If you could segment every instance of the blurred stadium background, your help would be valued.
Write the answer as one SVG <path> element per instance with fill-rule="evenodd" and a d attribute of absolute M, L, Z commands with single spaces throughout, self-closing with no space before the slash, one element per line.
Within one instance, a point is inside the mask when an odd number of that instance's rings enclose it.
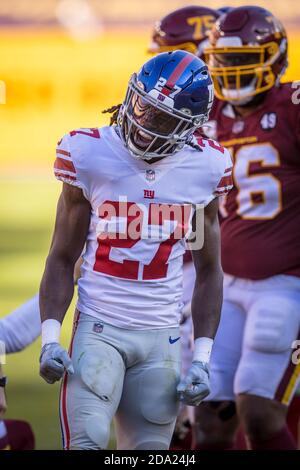
<path fill-rule="evenodd" d="M 0 104 L 0 295 L 0 316 L 4 315 L 34 294 L 38 288 L 51 235 L 57 197 L 60 190 L 60 184 L 55 182 L 51 172 L 56 142 L 64 133 L 78 127 L 101 126 L 109 120 L 100 113 L 102 109 L 121 102 L 129 76 L 147 57 L 146 51 L 153 23 L 168 11 L 197 2 L 179 0 L 0 0 L 0 92 L 6 86 L 6 103 Z M 7 358 L 6 372 L 10 379 L 8 387 L 9 410 L 7 416 L 26 419 L 31 422 L 36 433 L 38 449 L 60 449 L 60 440 L 57 407 L 58 387 L 46 385 L 38 376 L 38 358 L 40 345 L 38 341 L 24 352 Z M 284 79 L 295 80 L 300 79 L 300 14 L 298 2 L 294 0 L 250 1 L 246 0 L 246 4 L 256 4 L 267 7 L 283 21 L 289 33 L 290 45 L 290 67 Z M 242 5 L 240 1 L 206 0 L 205 5 L 213 7 Z M 72 308 L 64 325 L 63 339 L 66 346 L 70 335 Z"/>

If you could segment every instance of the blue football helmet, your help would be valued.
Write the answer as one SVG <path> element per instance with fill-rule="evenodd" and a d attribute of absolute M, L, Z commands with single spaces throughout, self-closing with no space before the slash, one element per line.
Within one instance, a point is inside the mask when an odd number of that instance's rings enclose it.
<path fill-rule="evenodd" d="M 206 65 L 201 59 L 190 53 L 182 50 L 175 51 L 158 54 L 145 63 L 137 74 L 133 74 L 129 82 L 126 97 L 120 109 L 117 120 L 123 142 L 134 157 L 147 160 L 164 157 L 173 154 L 181 149 L 192 140 L 194 132 L 208 120 L 214 94 L 212 81 Z"/>

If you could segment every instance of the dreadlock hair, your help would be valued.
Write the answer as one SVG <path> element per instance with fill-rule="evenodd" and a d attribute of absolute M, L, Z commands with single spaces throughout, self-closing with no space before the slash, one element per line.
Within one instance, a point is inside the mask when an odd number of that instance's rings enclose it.
<path fill-rule="evenodd" d="M 122 105 L 123 104 L 117 104 L 119 105 L 115 105 L 102 111 L 103 114 L 107 113 L 112 114 L 110 118 L 110 126 L 111 126 L 117 123 L 117 119 L 119 111 Z"/>
<path fill-rule="evenodd" d="M 112 114 L 110 118 L 110 126 L 117 124 L 117 119 L 119 111 L 122 105 L 123 104 L 117 104 L 119 105 L 115 105 L 102 111 L 103 114 L 110 113 L 108 114 Z M 203 150 L 200 146 L 191 140 L 185 143 L 187 145 L 196 150 L 202 152 Z"/>

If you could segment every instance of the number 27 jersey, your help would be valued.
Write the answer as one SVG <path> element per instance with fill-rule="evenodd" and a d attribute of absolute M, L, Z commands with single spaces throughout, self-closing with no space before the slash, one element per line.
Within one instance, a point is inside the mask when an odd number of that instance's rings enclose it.
<path fill-rule="evenodd" d="M 54 173 L 59 180 L 80 187 L 91 206 L 91 217 L 78 287 L 78 310 L 118 327 L 132 329 L 164 328 L 177 325 L 181 310 L 182 282 L 182 260 L 186 245 L 185 240 L 191 229 L 191 220 L 197 204 L 205 206 L 217 196 L 226 193 L 231 187 L 231 159 L 228 151 L 212 140 L 200 140 L 202 152 L 186 146 L 181 151 L 152 164 L 134 158 L 123 144 L 114 127 L 106 127 L 99 129 L 80 129 L 64 136 L 58 145 Z"/>

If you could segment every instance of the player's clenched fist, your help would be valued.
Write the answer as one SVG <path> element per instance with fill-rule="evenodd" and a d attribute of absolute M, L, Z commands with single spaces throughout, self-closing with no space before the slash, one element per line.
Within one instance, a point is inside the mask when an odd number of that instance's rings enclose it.
<path fill-rule="evenodd" d="M 72 374 L 74 373 L 74 370 L 71 359 L 69 355 L 65 349 L 58 343 L 48 343 L 43 346 L 40 357 L 40 375 L 47 383 L 52 384 L 57 381 L 61 379 L 65 371 Z"/>
<path fill-rule="evenodd" d="M 209 395 L 210 391 L 209 382 L 209 369 L 208 364 L 203 362 L 197 361 L 193 361 L 191 366 L 185 378 L 178 384 L 177 390 L 180 400 L 184 402 L 187 405 L 198 406 L 205 397 Z"/>

